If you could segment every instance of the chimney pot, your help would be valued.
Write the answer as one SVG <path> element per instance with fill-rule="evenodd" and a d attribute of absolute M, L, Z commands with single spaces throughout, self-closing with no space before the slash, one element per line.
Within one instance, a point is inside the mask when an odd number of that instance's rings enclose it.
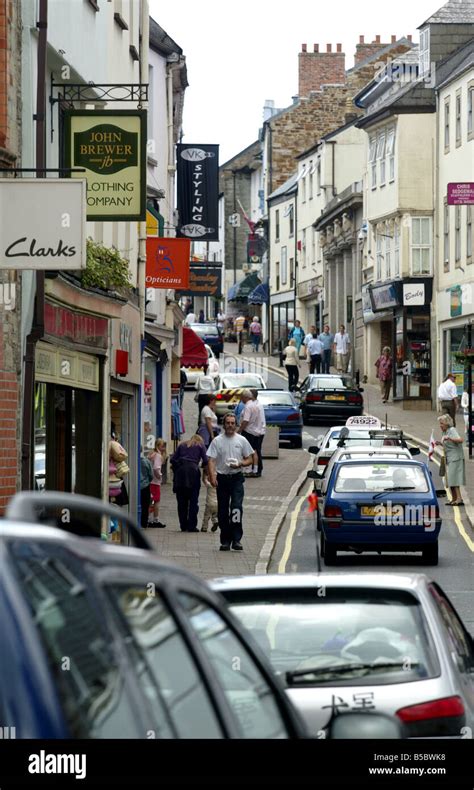
<path fill-rule="evenodd" d="M 342 45 L 343 44 L 339 43 L 337 45 L 337 52 L 341 53 L 342 51 Z"/>
<path fill-rule="evenodd" d="M 411 42 L 412 42 L 412 40 L 413 36 L 411 34 L 407 36 L 408 41 Z"/>
<path fill-rule="evenodd" d="M 360 44 L 364 44 L 365 43 L 365 39 L 364 35 L 360 35 L 359 38 L 359 42 Z"/>
<path fill-rule="evenodd" d="M 375 42 L 375 43 L 380 44 L 381 42 L 381 37 L 380 35 L 376 35 Z"/>
<path fill-rule="evenodd" d="M 332 51 L 332 44 L 327 44 L 327 53 L 331 53 Z"/>
<path fill-rule="evenodd" d="M 396 43 L 397 37 L 396 39 L 396 35 L 392 35 L 391 38 L 391 43 Z"/>
<path fill-rule="evenodd" d="M 320 44 L 316 43 L 314 45 L 314 52 L 317 53 L 319 52 L 319 45 Z"/>
<path fill-rule="evenodd" d="M 307 45 L 308 44 L 304 43 L 302 45 L 302 52 L 307 52 Z"/>

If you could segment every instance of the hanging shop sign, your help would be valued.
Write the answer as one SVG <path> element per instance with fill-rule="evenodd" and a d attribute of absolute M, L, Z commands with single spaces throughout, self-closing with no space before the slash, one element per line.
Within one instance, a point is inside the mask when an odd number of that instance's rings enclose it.
<path fill-rule="evenodd" d="M 180 292 L 179 296 L 207 296 L 217 298 L 222 298 L 222 271 L 221 264 L 215 265 L 205 263 L 200 265 L 192 263 L 190 267 L 189 281 L 189 285 L 185 292 Z"/>
<path fill-rule="evenodd" d="M 463 182 L 459 183 L 448 183 L 447 188 L 447 201 L 448 205 L 465 205 L 474 204 L 474 182 Z"/>
<path fill-rule="evenodd" d="M 179 222 L 176 236 L 205 241 L 217 241 L 219 237 L 218 208 L 218 172 L 219 168 L 218 145 L 203 145 L 177 144 L 177 193 Z"/>
<path fill-rule="evenodd" d="M 191 241 L 186 239 L 147 237 L 146 288 L 183 290 L 187 289 L 189 285 L 190 257 Z"/>
<path fill-rule="evenodd" d="M 86 268 L 86 183 L 84 179 L 72 182 L 68 179 L 0 179 L 0 269 L 75 270 Z"/>
<path fill-rule="evenodd" d="M 72 178 L 80 176 L 87 178 L 87 221 L 141 221 L 146 219 L 146 111 L 141 110 L 123 111 L 95 111 L 65 110 L 65 153 L 66 167 L 85 169 L 85 173 L 71 174 Z"/>
<path fill-rule="evenodd" d="M 403 306 L 421 306 L 425 305 L 425 288 L 424 283 L 417 283 L 413 284 L 409 283 L 403 283 Z"/>

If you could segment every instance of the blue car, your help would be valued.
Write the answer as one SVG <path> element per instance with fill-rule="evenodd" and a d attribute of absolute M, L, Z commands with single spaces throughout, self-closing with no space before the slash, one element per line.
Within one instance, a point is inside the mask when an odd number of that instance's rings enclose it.
<path fill-rule="evenodd" d="M 321 531 L 321 553 L 327 566 L 337 564 L 337 551 L 372 552 L 422 552 L 423 562 L 430 565 L 438 565 L 438 538 L 441 526 L 437 494 L 429 471 L 426 464 L 408 459 L 359 459 L 335 463 L 328 480 L 324 498 L 318 502 Z"/>
<path fill-rule="evenodd" d="M 224 350 L 224 343 L 223 334 L 215 324 L 193 324 L 189 327 L 210 347 L 218 360 L 220 355 Z"/>
<path fill-rule="evenodd" d="M 302 440 L 303 422 L 299 406 L 292 393 L 284 390 L 266 389 L 264 390 L 259 390 L 258 397 L 259 402 L 263 405 L 265 413 L 266 424 L 280 427 L 280 441 L 289 441 L 293 447 L 302 448 Z"/>

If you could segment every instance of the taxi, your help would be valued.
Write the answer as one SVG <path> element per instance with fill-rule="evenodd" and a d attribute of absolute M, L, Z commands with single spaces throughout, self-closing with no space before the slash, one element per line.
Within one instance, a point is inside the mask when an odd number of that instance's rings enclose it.
<path fill-rule="evenodd" d="M 266 390 L 267 386 L 263 378 L 260 374 L 248 372 L 237 372 L 233 373 L 225 373 L 221 375 L 217 386 L 215 411 L 220 421 L 226 413 L 235 409 L 240 400 L 243 389 L 261 389 Z"/>

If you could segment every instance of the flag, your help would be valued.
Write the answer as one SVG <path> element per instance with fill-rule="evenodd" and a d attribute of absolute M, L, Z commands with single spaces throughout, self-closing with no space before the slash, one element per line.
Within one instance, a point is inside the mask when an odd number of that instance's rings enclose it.
<path fill-rule="evenodd" d="M 308 504 L 309 502 L 308 511 L 311 513 L 316 511 L 318 507 L 318 497 L 316 493 L 313 493 L 308 496 Z"/>
<path fill-rule="evenodd" d="M 433 431 L 432 431 L 429 444 L 429 447 L 428 458 L 431 462 L 435 451 L 436 443 L 434 436 Z"/>

